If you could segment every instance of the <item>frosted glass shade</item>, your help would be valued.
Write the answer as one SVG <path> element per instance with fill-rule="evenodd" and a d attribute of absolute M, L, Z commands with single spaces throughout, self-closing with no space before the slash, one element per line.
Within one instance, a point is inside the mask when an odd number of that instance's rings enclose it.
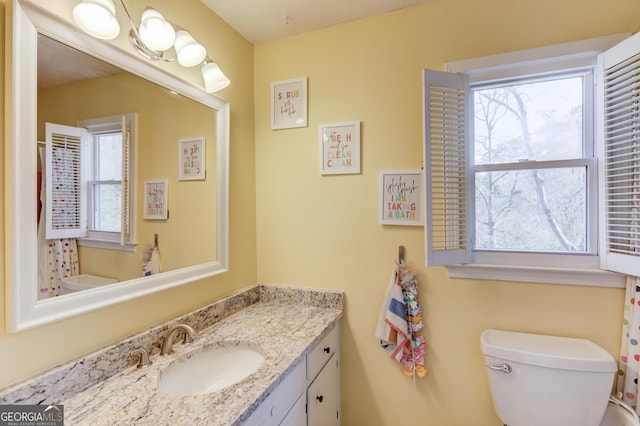
<path fill-rule="evenodd" d="M 176 33 L 172 25 L 164 19 L 164 18 L 157 10 L 150 8 L 146 8 L 142 14 L 141 19 L 141 24 L 138 32 L 143 43 L 150 49 L 158 52 L 167 50 L 171 48 L 175 42 L 176 38 Z"/>
<path fill-rule="evenodd" d="M 112 0 L 84 0 L 73 7 L 73 16 L 76 23 L 87 33 L 96 38 L 108 40 L 113 39 L 118 36 L 120 29 L 118 21 L 115 15 L 115 7 Z"/>
<path fill-rule="evenodd" d="M 205 84 L 205 91 L 209 93 L 213 93 L 223 89 L 229 85 L 230 81 L 224 74 L 217 64 L 213 62 L 208 62 L 203 65 L 202 69 L 202 73 Z"/>
<path fill-rule="evenodd" d="M 187 67 L 192 67 L 197 65 L 203 61 L 206 57 L 206 50 L 204 46 L 200 44 L 186 31 L 182 30 L 178 30 L 176 34 L 175 48 L 177 53 L 177 59 L 180 65 Z"/>

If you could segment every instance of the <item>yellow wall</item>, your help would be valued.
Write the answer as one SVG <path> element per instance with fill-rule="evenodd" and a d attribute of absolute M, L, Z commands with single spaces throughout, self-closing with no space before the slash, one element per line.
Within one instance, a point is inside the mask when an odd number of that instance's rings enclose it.
<path fill-rule="evenodd" d="M 233 83 L 218 94 L 231 102 L 230 181 L 230 252 L 230 269 L 228 273 L 80 316 L 16 334 L 6 333 L 5 308 L 5 297 L 9 284 L 10 265 L 3 260 L 0 264 L 0 276 L 5 276 L 0 286 L 0 387 L 13 383 L 109 344 L 204 305 L 256 282 L 255 211 L 253 76 L 253 46 L 212 13 L 198 0 L 138 2 L 154 5 L 177 23 L 184 25 L 208 48 L 210 56 L 216 60 Z M 2 133 L 5 147 L 0 156 L 10 155 L 10 76 L 5 72 L 3 80 L 6 95 L 5 102 L 0 108 L 7 108 L 7 117 L 0 121 L 0 125 L 7 126 L 7 131 Z M 4 204 L 0 219 L 2 237 L 10 227 L 10 201 L 5 202 L 6 189 L 3 183 L 0 198 Z M 10 48 L 1 43 L 4 54 L 0 55 L 3 65 L 10 62 Z M 12 8 L 10 0 L 6 5 L 7 24 L 3 19 L 1 25 L 9 25 Z M 10 241 L 2 247 L 2 259 Z M 2 0 L 0 11 L 3 15 L 6 9 Z M 5 170 L 0 179 L 8 181 Z M 4 42 L 10 43 L 10 36 L 4 36 Z M 58 6 L 63 2 L 56 0 L 53 5 Z"/>
<path fill-rule="evenodd" d="M 617 356 L 620 336 L 623 296 L 621 289 L 448 279 L 446 268 L 424 268 L 423 227 L 380 226 L 377 222 L 378 170 L 422 167 L 421 70 L 427 68 L 443 70 L 446 62 L 623 32 L 639 30 L 640 3 L 627 0 L 436 0 L 404 10 L 255 46 L 256 175 L 257 179 L 258 278 L 261 282 L 344 289 L 346 293 L 346 315 L 342 323 L 342 425 L 501 425 L 494 413 L 479 346 L 480 333 L 488 327 L 589 338 Z M 373 331 L 400 244 L 406 246 L 409 265 L 416 269 L 424 312 L 428 375 L 418 381 L 414 395 L 413 384 L 379 346 Z M 362 121 L 362 174 L 323 177 L 319 172 L 318 125 L 325 122 Z M 296 129 L 270 130 L 270 82 L 308 76 L 309 127 Z"/>
<path fill-rule="evenodd" d="M 413 169 L 422 166 L 421 68 L 443 69 L 444 62 L 639 29 L 640 4 L 629 0 L 436 0 L 409 9 L 252 47 L 225 25 L 209 15 L 197 0 L 187 7 L 182 2 L 158 1 L 176 21 L 205 35 L 203 43 L 216 51 L 214 55 L 233 83 L 220 94 L 232 102 L 231 159 L 230 273 L 19 334 L 0 334 L 0 366 L 0 386 L 19 380 L 218 298 L 254 281 L 346 290 L 346 315 L 342 323 L 342 425 L 496 425 L 478 342 L 481 331 L 490 327 L 591 338 L 614 355 L 618 352 L 623 293 L 620 289 L 448 279 L 445 268 L 424 268 L 423 228 L 383 226 L 376 223 L 379 169 Z M 372 333 L 400 244 L 407 246 L 407 260 L 417 273 L 424 313 L 428 376 L 418 381 L 414 397 L 412 381 L 403 375 L 399 365 L 387 358 Z M 319 174 L 318 124 L 351 120 L 362 120 L 362 174 L 324 177 Z M 305 76 L 309 78 L 309 127 L 274 131 L 270 130 L 269 82 Z"/>

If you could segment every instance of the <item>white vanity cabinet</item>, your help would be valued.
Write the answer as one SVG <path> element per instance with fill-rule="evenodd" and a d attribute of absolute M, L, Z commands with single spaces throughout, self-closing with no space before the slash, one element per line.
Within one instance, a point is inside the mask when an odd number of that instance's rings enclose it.
<path fill-rule="evenodd" d="M 339 328 L 337 325 L 278 386 L 262 403 L 243 425 L 315 426 L 339 425 L 340 396 L 339 391 Z"/>

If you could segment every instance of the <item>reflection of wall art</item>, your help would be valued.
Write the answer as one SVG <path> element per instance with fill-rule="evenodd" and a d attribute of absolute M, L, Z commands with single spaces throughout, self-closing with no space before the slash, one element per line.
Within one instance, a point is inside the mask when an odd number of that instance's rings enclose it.
<path fill-rule="evenodd" d="M 307 127 L 307 78 L 302 78 L 272 82 L 271 85 L 271 125 L 272 129 L 279 129 L 301 127 Z"/>
<path fill-rule="evenodd" d="M 197 137 L 199 138 L 183 139 L 179 139 L 179 180 L 202 180 L 206 178 L 205 169 L 205 141 L 204 137 Z"/>
<path fill-rule="evenodd" d="M 408 225 L 419 226 L 423 225 L 422 184 L 422 174 L 420 170 L 389 170 L 380 172 L 379 197 L 379 223 L 393 225 Z"/>
<path fill-rule="evenodd" d="M 333 123 L 320 125 L 320 132 L 319 136 L 320 148 L 320 168 L 321 174 L 351 174 L 360 173 L 360 121 L 351 121 L 349 122 Z"/>
<path fill-rule="evenodd" d="M 144 208 L 143 219 L 151 219 L 166 220 L 168 216 L 167 202 L 168 198 L 168 180 L 146 180 L 144 183 Z"/>

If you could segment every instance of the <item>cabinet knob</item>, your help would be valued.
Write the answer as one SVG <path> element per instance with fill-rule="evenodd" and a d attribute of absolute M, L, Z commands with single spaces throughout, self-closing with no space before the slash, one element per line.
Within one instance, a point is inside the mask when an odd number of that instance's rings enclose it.
<path fill-rule="evenodd" d="M 330 347 L 326 347 L 322 350 L 328 354 L 329 354 L 331 350 Z"/>
<path fill-rule="evenodd" d="M 317 396 L 316 398 L 321 404 L 323 401 L 323 396 L 321 395 L 319 396 Z"/>

